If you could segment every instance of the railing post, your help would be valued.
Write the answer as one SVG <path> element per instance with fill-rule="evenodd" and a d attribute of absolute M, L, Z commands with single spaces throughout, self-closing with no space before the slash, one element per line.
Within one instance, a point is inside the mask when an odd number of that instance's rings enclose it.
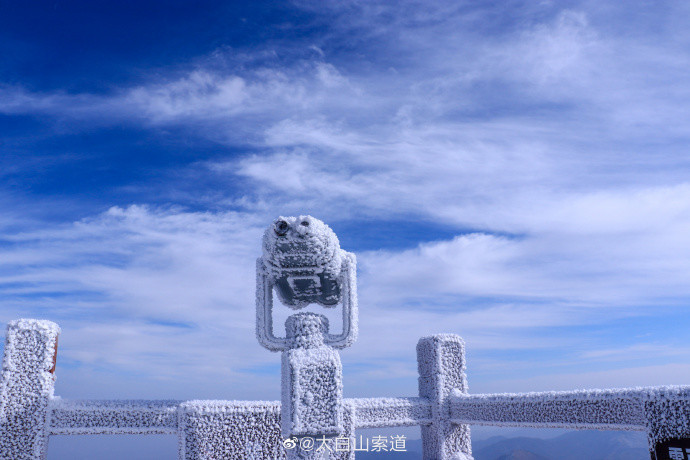
<path fill-rule="evenodd" d="M 61 330 L 55 323 L 43 320 L 19 319 L 8 324 L 0 388 L 0 458 L 16 460 L 45 458 L 48 444 L 49 402 L 54 390 L 54 376 L 58 336 Z"/>
<path fill-rule="evenodd" d="M 278 402 L 251 401 L 188 401 L 181 404 L 178 410 L 178 460 L 209 460 L 216 459 L 239 460 L 251 459 L 262 460 L 278 460 L 285 459 L 285 453 L 280 432 L 280 406 Z"/>
<path fill-rule="evenodd" d="M 422 425 L 421 429 L 423 444 L 423 459 L 428 460 L 472 460 L 469 425 L 451 424 L 450 417 L 450 395 L 453 389 L 467 394 L 468 388 L 465 372 L 465 362 L 464 341 L 459 336 L 451 334 L 439 334 L 419 339 L 417 347 L 417 354 L 419 377 L 419 395 L 430 400 L 432 404 L 432 423 L 428 425 Z"/>
<path fill-rule="evenodd" d="M 686 387 L 662 387 L 648 390 L 644 398 L 644 412 L 647 425 L 647 431 L 650 453 L 652 460 L 662 460 L 670 458 L 686 459 L 690 454 L 690 389 Z"/>

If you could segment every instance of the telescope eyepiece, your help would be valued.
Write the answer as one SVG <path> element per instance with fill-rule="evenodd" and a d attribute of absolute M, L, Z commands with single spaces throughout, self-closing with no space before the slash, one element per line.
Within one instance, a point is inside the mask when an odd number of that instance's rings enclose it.
<path fill-rule="evenodd" d="M 279 236 L 284 236 L 288 233 L 289 229 L 289 225 L 286 221 L 282 220 L 280 220 L 275 223 L 274 228 L 275 233 Z"/>

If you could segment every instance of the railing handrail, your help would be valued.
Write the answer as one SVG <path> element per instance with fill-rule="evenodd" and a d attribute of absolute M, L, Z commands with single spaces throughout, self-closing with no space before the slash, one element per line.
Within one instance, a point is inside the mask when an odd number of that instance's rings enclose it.
<path fill-rule="evenodd" d="M 450 415 L 452 423 L 500 426 L 644 431 L 648 428 L 645 413 L 645 402 L 657 399 L 661 396 L 668 401 L 687 401 L 690 396 L 690 385 L 605 389 L 596 389 L 515 393 L 473 394 L 453 393 L 450 398 Z M 52 398 L 50 406 L 50 434 L 175 434 L 177 430 L 177 412 L 183 404 L 194 404 L 214 407 L 245 409 L 280 408 L 280 401 L 210 400 L 75 400 Z M 414 397 L 385 398 L 345 398 L 344 402 L 355 410 L 355 429 L 428 425 L 432 423 L 431 402 L 428 398 Z"/>
<path fill-rule="evenodd" d="M 91 400 L 54 398 L 50 400 L 49 435 L 110 434 L 176 434 L 178 430 L 178 412 L 188 405 L 202 406 L 213 412 L 214 408 L 221 410 L 280 410 L 280 401 L 210 400 Z M 399 398 L 345 398 L 344 403 L 355 411 L 355 429 L 427 425 L 431 423 L 431 403 L 427 398 L 413 397 L 401 397 Z"/>
<path fill-rule="evenodd" d="M 344 438 L 354 438 L 354 429 L 414 426 L 420 426 L 423 442 L 424 458 L 442 459 L 457 458 L 471 459 L 469 424 L 527 427 L 645 431 L 648 435 L 650 450 L 656 454 L 685 449 L 690 432 L 690 385 L 588 390 L 487 394 L 469 394 L 465 374 L 464 343 L 460 337 L 449 334 L 437 334 L 419 340 L 417 348 L 419 396 L 392 398 L 346 398 L 342 399 Z M 281 408 L 285 408 L 284 401 L 152 400 L 71 400 L 54 397 L 54 368 L 59 327 L 47 321 L 20 320 L 9 323 L 0 390 L 0 458 L 35 460 L 46 458 L 49 436 L 83 434 L 177 434 L 180 460 L 197 460 L 212 454 L 224 458 L 284 458 L 287 449 L 281 428 Z M 353 460 L 355 451 L 347 451 L 337 458 Z"/>
<path fill-rule="evenodd" d="M 646 431 L 651 429 L 652 412 L 663 400 L 663 404 L 690 407 L 690 385 L 627 388 L 492 394 L 468 394 L 456 393 L 451 395 L 450 402 L 451 420 L 455 423 L 518 427 L 615 430 Z"/>

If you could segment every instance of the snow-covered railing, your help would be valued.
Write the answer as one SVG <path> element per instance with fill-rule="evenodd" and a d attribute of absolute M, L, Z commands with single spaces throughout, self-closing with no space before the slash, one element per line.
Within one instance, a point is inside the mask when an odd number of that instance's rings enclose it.
<path fill-rule="evenodd" d="M 49 435 L 110 434 L 178 434 L 180 415 L 192 405 L 201 406 L 205 404 L 209 407 L 217 406 L 242 408 L 247 407 L 256 407 L 276 413 L 280 412 L 280 401 L 155 401 L 147 400 L 65 400 L 58 397 L 50 400 Z M 431 404 L 425 398 L 345 398 L 345 405 L 353 408 L 357 415 L 354 425 L 356 429 L 384 427 L 399 427 L 431 424 Z"/>
<path fill-rule="evenodd" d="M 675 459 L 684 460 L 690 457 L 690 444 L 687 440 L 690 436 L 690 386 L 662 386 L 657 387 L 524 393 L 520 394 L 487 394 L 471 395 L 458 392 L 450 396 L 450 418 L 453 423 L 515 427 L 646 431 L 653 459 Z"/>
<path fill-rule="evenodd" d="M 647 431 L 651 449 L 658 459 L 688 459 L 683 449 L 673 444 L 690 436 L 690 386 L 661 387 L 512 394 L 468 395 L 464 370 L 464 348 L 461 338 L 448 333 L 420 339 L 417 344 L 420 396 L 403 398 L 347 398 L 343 399 L 345 436 L 354 436 L 355 429 L 389 427 L 421 426 L 425 459 L 472 458 L 468 424 L 522 427 Z M 281 427 L 281 401 L 130 401 L 66 400 L 53 396 L 54 371 L 59 327 L 49 321 L 20 320 L 9 323 L 0 389 L 0 457 L 16 460 L 45 458 L 49 437 L 55 435 L 108 434 L 165 434 L 178 436 L 179 459 L 236 458 L 281 459 L 287 457 Z M 354 452 L 336 452 L 331 459 L 354 459 Z"/>
<path fill-rule="evenodd" d="M 66 400 L 53 395 L 59 327 L 50 321 L 17 320 L 8 324 L 0 394 L 0 459 L 45 459 L 49 436 L 95 434 L 178 435 L 179 459 L 232 458 L 242 459 L 253 458 L 273 459 L 285 458 L 286 453 L 281 432 L 281 402 L 241 401 Z M 429 451 L 425 458 L 446 458 L 443 451 L 457 451 L 461 447 L 469 452 L 469 432 L 464 425 L 452 424 L 443 420 L 451 389 L 465 388 L 463 343 L 459 337 L 444 334 L 421 339 L 418 346 L 420 377 L 420 397 L 398 398 L 343 398 L 343 437 L 354 438 L 355 429 L 383 427 L 422 426 L 425 446 Z M 331 459 L 354 459 L 354 450 L 332 453 Z"/>

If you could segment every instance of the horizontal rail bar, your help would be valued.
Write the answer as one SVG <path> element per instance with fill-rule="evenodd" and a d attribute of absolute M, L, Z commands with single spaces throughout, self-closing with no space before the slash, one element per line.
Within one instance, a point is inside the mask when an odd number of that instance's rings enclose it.
<path fill-rule="evenodd" d="M 112 400 L 101 401 L 97 400 L 64 400 L 58 398 L 51 400 L 51 409 L 49 435 L 111 434 L 176 434 L 178 421 L 177 411 L 181 401 Z"/>
<path fill-rule="evenodd" d="M 553 428 L 620 430 L 642 431 L 650 429 L 650 420 L 655 417 L 653 413 L 660 404 L 672 404 L 678 407 L 679 414 L 685 420 L 690 419 L 690 385 L 661 387 L 510 394 L 489 394 L 469 395 L 456 392 L 450 397 L 450 422 L 458 424 Z M 181 401 L 113 400 L 109 401 L 67 400 L 56 398 L 51 401 L 50 435 L 90 434 L 177 434 Z M 354 408 L 355 429 L 428 425 L 433 422 L 430 400 L 418 397 L 399 398 L 346 398 L 343 403 Z M 280 401 L 227 401 L 239 410 L 280 410 Z"/>
<path fill-rule="evenodd" d="M 111 400 L 65 400 L 56 398 L 51 401 L 50 435 L 109 434 L 176 434 L 178 426 L 178 410 L 183 401 Z M 431 423 L 431 404 L 424 398 L 345 398 L 344 403 L 353 406 L 356 412 L 355 428 L 412 426 Z M 237 410 L 266 410 L 268 406 L 280 408 L 280 401 L 263 402 L 255 401 L 232 401 L 238 405 Z"/>
<path fill-rule="evenodd" d="M 432 422 L 431 402 L 425 398 L 415 397 L 406 397 L 404 398 L 361 398 L 345 399 L 345 403 L 352 403 L 355 408 L 355 428 L 401 427 L 406 426 L 426 425 Z"/>
<path fill-rule="evenodd" d="M 589 429 L 645 431 L 649 428 L 649 419 L 647 407 L 654 401 L 662 400 L 671 401 L 689 401 L 690 386 L 668 386 L 664 387 L 630 388 L 602 390 L 583 390 L 563 392 L 548 392 L 513 394 L 491 394 L 469 395 L 456 392 L 451 397 L 451 422 L 456 423 L 500 426 L 523 427 Z"/>

